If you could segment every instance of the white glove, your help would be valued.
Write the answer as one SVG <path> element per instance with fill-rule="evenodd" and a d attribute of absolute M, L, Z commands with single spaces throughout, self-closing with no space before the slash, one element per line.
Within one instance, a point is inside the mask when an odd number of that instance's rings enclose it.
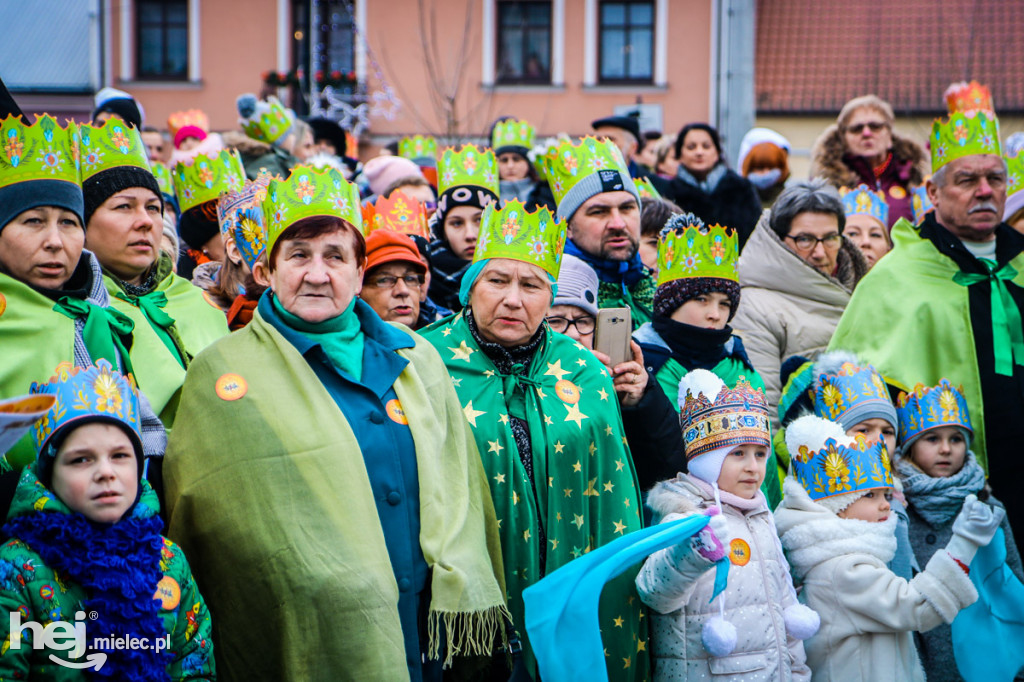
<path fill-rule="evenodd" d="M 973 494 L 966 497 L 962 509 L 952 524 L 953 536 L 945 548 L 953 558 L 970 565 L 979 547 L 987 546 L 1005 517 L 1005 510 L 1000 507 L 993 507 L 980 501 Z"/>

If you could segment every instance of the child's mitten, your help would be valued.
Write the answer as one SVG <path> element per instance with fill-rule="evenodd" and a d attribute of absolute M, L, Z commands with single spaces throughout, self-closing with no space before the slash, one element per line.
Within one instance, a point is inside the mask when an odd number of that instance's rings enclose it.
<path fill-rule="evenodd" d="M 711 518 L 708 524 L 696 535 L 691 538 L 691 545 L 695 551 L 710 562 L 717 562 L 726 556 L 731 538 L 727 521 L 718 508 L 713 507 L 706 512 Z"/>
<path fill-rule="evenodd" d="M 962 508 L 953 524 L 953 535 L 946 547 L 946 552 L 966 570 L 979 548 L 989 543 L 1005 517 L 1005 510 L 1000 507 L 993 507 L 980 501 L 973 494 L 966 497 Z"/>

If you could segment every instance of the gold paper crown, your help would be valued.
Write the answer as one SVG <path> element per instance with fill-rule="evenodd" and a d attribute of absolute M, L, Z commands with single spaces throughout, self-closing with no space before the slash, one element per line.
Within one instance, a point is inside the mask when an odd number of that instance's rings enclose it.
<path fill-rule="evenodd" d="M 209 121 L 207 116 L 203 111 L 196 109 L 191 109 L 172 113 L 168 118 L 168 128 L 172 139 L 178 130 L 186 126 L 192 126 L 197 127 L 208 133 L 209 131 Z"/>
<path fill-rule="evenodd" d="M 988 87 L 973 80 L 969 83 L 963 82 L 950 85 L 945 94 L 949 114 L 958 113 L 963 113 L 980 110 L 992 114 L 994 110 L 991 93 Z"/>
<path fill-rule="evenodd" d="M 723 447 L 755 444 L 770 448 L 768 413 L 768 406 L 763 391 L 753 388 L 744 376 L 739 378 L 734 389 L 724 385 L 712 402 L 701 392 L 695 396 L 688 390 L 680 415 L 680 422 L 683 426 L 684 449 L 687 460 Z"/>
<path fill-rule="evenodd" d="M 429 240 L 430 236 L 426 208 L 416 199 L 408 196 L 399 190 L 395 190 L 387 197 L 379 196 L 374 204 L 365 204 L 362 211 L 364 228 L 364 233 L 367 237 L 373 230 L 384 229 L 399 233 L 419 236 Z"/>
<path fill-rule="evenodd" d="M 330 167 L 322 169 L 309 166 L 296 166 L 285 180 L 271 180 L 267 195 L 263 203 L 263 211 L 267 232 L 266 247 L 269 254 L 281 233 L 293 224 L 305 218 L 323 216 L 341 218 L 362 233 L 363 225 L 358 187 L 344 179 L 340 172 Z"/>
<path fill-rule="evenodd" d="M 68 182 L 77 185 L 81 184 L 79 164 L 80 156 L 78 127 L 70 121 L 67 128 L 61 127 L 54 118 L 43 113 L 32 126 L 26 126 L 20 117 L 10 115 L 0 123 L 0 143 L 4 152 L 0 157 L 0 188 L 23 182 L 37 180 L 55 180 Z"/>

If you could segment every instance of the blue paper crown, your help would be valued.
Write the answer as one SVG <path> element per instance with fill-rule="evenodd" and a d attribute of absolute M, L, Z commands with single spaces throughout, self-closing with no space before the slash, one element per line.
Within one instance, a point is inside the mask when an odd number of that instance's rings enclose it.
<path fill-rule="evenodd" d="M 107 360 L 101 359 L 94 365 L 86 368 L 76 367 L 70 362 L 64 362 L 58 365 L 53 376 L 45 383 L 32 383 L 30 394 L 45 394 L 55 396 L 56 400 L 50 411 L 36 422 L 32 430 L 33 440 L 38 455 L 43 452 L 52 436 L 72 424 L 86 419 L 90 421 L 102 420 L 125 425 L 133 435 L 137 451 L 141 451 L 141 435 L 139 417 L 139 399 L 137 389 L 131 376 L 126 377 L 112 367 Z"/>
<path fill-rule="evenodd" d="M 820 377 L 814 400 L 814 411 L 817 416 L 834 421 L 841 421 L 843 415 L 854 406 L 874 402 L 887 405 L 891 411 L 891 401 L 885 383 L 877 371 L 872 366 L 860 367 L 848 362 L 843 364 L 838 374 L 824 374 Z"/>
<path fill-rule="evenodd" d="M 889 210 L 888 206 L 883 195 L 873 190 L 863 183 L 852 189 L 842 188 L 840 192 L 846 216 L 859 215 L 867 215 L 879 221 L 883 226 L 887 225 Z"/>
<path fill-rule="evenodd" d="M 922 185 L 911 189 L 912 200 L 912 206 L 914 225 L 920 225 L 923 221 L 927 213 L 933 210 L 933 206 L 928 196 L 926 186 Z"/>
<path fill-rule="evenodd" d="M 266 230 L 262 204 L 266 196 L 269 183 L 273 176 L 262 169 L 254 181 L 246 181 L 244 187 L 236 192 L 229 192 L 221 196 L 218 202 L 218 216 L 222 235 L 233 238 L 243 259 L 251 271 L 261 255 L 265 252 L 266 242 Z"/>
<path fill-rule="evenodd" d="M 904 443 L 915 438 L 925 431 L 942 426 L 954 426 L 963 428 L 973 434 L 967 403 L 962 387 L 955 387 L 944 377 L 936 387 L 927 387 L 918 383 L 910 393 L 901 392 L 897 400 L 897 411 L 901 436 Z"/>
<path fill-rule="evenodd" d="M 801 445 L 796 453 L 791 453 L 792 458 L 793 474 L 812 499 L 817 500 L 849 493 L 879 488 L 893 488 L 893 480 L 887 452 L 883 441 L 869 441 L 859 433 L 850 445 L 839 444 L 835 439 L 829 438 L 820 450 L 814 451 Z"/>

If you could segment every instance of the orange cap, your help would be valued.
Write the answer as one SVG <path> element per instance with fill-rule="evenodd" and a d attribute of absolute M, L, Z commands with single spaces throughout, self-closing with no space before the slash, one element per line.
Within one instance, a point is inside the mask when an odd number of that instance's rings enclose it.
<path fill-rule="evenodd" d="M 425 272 L 426 266 L 413 239 L 403 234 L 384 229 L 378 229 L 370 233 L 366 240 L 366 264 L 364 272 L 369 272 L 372 268 L 391 262 L 405 262 L 421 267 Z"/>

